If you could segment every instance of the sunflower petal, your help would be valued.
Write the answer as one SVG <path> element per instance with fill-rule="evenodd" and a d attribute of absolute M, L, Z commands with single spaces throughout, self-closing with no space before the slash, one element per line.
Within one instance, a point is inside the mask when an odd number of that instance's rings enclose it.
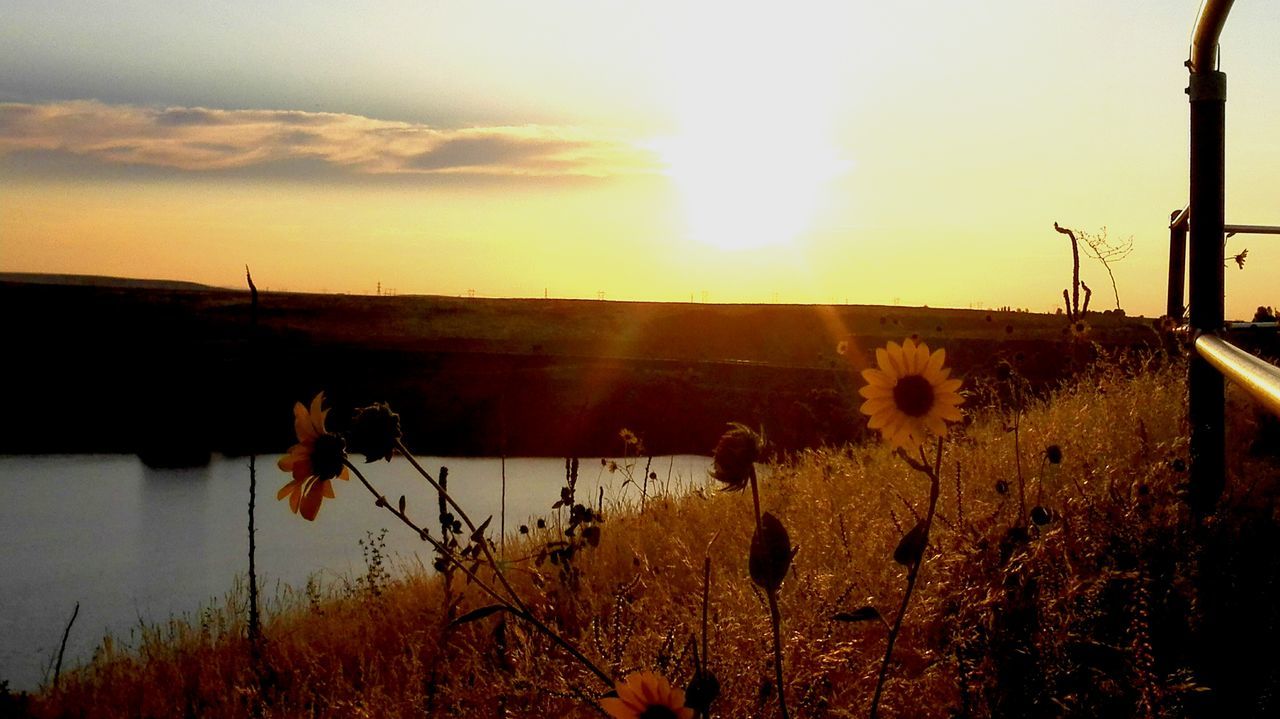
<path fill-rule="evenodd" d="M 883 348 L 876 348 L 875 352 L 878 367 L 880 372 L 891 380 L 897 380 L 898 375 L 892 362 L 889 357 L 888 352 Z"/>
<path fill-rule="evenodd" d="M 964 397 L 958 393 L 952 392 L 938 392 L 935 396 L 935 403 L 956 406 L 964 403 Z"/>
<path fill-rule="evenodd" d="M 301 500 L 299 512 L 303 517 L 309 521 L 314 521 L 323 500 L 323 486 L 328 485 L 327 481 L 315 482 L 307 491 L 303 493 Z"/>
<path fill-rule="evenodd" d="M 888 442 L 893 443 L 899 429 L 906 420 L 906 416 L 899 412 L 886 412 L 876 416 L 882 418 L 879 423 L 879 426 L 873 427 L 880 430 L 883 439 Z"/>
<path fill-rule="evenodd" d="M 296 435 L 300 443 L 314 443 L 318 435 L 315 430 L 305 407 L 300 403 L 295 403 L 294 408 L 294 422 Z"/>
<path fill-rule="evenodd" d="M 292 480 L 284 485 L 277 493 L 277 500 L 282 500 L 292 492 L 298 484 L 298 480 Z"/>
<path fill-rule="evenodd" d="M 304 481 L 313 475 L 313 468 L 311 459 L 308 455 L 308 457 L 296 460 L 293 465 L 292 470 L 292 475 L 294 479 L 301 482 Z"/>
<path fill-rule="evenodd" d="M 884 411 L 869 415 L 868 428 L 873 429 L 882 429 L 895 417 L 895 413 L 890 411 Z"/>
<path fill-rule="evenodd" d="M 931 432 L 941 437 L 947 435 L 947 426 L 941 417 L 935 412 L 930 412 L 924 419 L 926 424 Z"/>
<path fill-rule="evenodd" d="M 939 348 L 932 353 L 927 364 L 925 373 L 929 374 L 941 372 L 945 361 L 945 348 Z"/>
<path fill-rule="evenodd" d="M 892 389 L 868 384 L 859 389 L 859 394 L 865 398 L 871 399 L 876 398 L 892 398 Z"/>
<path fill-rule="evenodd" d="M 923 374 L 927 367 L 930 359 L 929 349 L 926 343 L 919 343 L 916 348 L 914 355 L 913 369 L 913 373 Z"/>
<path fill-rule="evenodd" d="M 862 371 L 862 378 L 870 385 L 890 389 L 897 383 L 895 378 L 878 369 L 867 369 Z"/>
<path fill-rule="evenodd" d="M 909 373 L 906 363 L 902 346 L 892 341 L 888 343 L 886 350 L 891 364 L 894 369 L 896 378 L 900 378 Z"/>
<path fill-rule="evenodd" d="M 869 416 L 881 413 L 892 408 L 894 404 L 892 397 L 870 397 L 860 406 L 860 412 Z"/>
<path fill-rule="evenodd" d="M 945 420 L 955 422 L 960 422 L 963 418 L 963 414 L 959 409 L 952 405 L 940 404 L 935 407 L 935 410 L 940 417 Z"/>
<path fill-rule="evenodd" d="M 962 381 L 958 379 L 947 379 L 935 386 L 935 391 L 937 395 L 950 394 L 954 394 L 960 388 Z"/>
<path fill-rule="evenodd" d="M 312 427 L 317 434 L 322 434 L 325 432 L 324 425 L 325 415 L 328 413 L 322 409 L 322 405 L 324 397 L 324 393 L 320 392 L 313 398 L 310 409 L 309 416 Z"/>
<path fill-rule="evenodd" d="M 608 697 L 600 700 L 601 706 L 609 716 L 615 719 L 633 719 L 639 716 L 635 709 L 629 708 L 620 698 Z"/>

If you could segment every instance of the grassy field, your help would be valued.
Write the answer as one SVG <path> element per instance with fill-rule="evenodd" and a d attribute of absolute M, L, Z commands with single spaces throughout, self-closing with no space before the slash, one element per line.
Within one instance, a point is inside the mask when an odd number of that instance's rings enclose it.
<path fill-rule="evenodd" d="M 255 325 L 247 292 L 148 286 L 71 286 L 0 281 L 0 303 L 23 310 L 10 316 L 11 334 L 22 342 L 2 386 L 9 400 L 24 411 L 0 418 L 0 452 L 249 453 L 282 451 L 292 440 L 287 426 L 272 421 L 280 409 L 323 390 L 341 407 L 387 400 L 400 410 L 414 450 L 435 455 L 601 456 L 618 451 L 617 431 L 632 428 L 655 453 L 706 452 L 729 420 L 765 428 L 777 448 L 793 450 L 862 439 L 852 408 L 860 370 L 872 362 L 872 348 L 911 336 L 948 349 L 950 367 L 971 382 L 993 377 L 999 360 L 1021 358 L 1021 371 L 1040 388 L 1088 364 L 1094 345 L 1065 342 L 1066 321 L 1060 316 L 1014 312 L 870 306 L 719 305 L 548 300 L 510 300 L 263 293 Z M 1091 314 L 1089 338 L 1106 348 L 1159 344 L 1150 320 Z M 93 407 L 112 421 L 66 425 L 59 420 L 68 407 Z"/>
<path fill-rule="evenodd" d="M 985 408 L 970 412 L 944 448 L 940 500 L 919 580 L 888 670 L 881 717 L 1179 716 L 1274 716 L 1280 700 L 1280 663 L 1268 658 L 1280 635 L 1280 537 L 1275 512 L 1280 472 L 1252 408 L 1233 395 L 1230 416 L 1230 481 L 1217 516 L 1197 530 L 1185 507 L 1187 447 L 1184 371 L 1180 362 L 1121 355 L 1094 365 L 1055 389 L 1029 396 L 1018 391 L 1019 373 L 993 379 Z M 58 686 L 32 697 L 6 698 L 10 709 L 38 716 L 597 717 L 595 701 L 611 688 L 524 621 L 501 611 L 454 627 L 449 620 L 490 603 L 474 584 L 420 571 L 392 574 L 375 558 L 366 575 L 326 595 L 301 590 L 272 598 L 259 655 L 247 643 L 243 591 L 204 613 L 199 624 L 170 623 L 127 650 L 107 641 L 89 666 L 64 673 Z M 747 558 L 753 527 L 750 492 L 722 493 L 709 484 L 688 496 L 661 498 L 602 518 L 599 541 L 558 564 L 536 562 L 539 551 L 560 540 L 569 515 L 506 540 L 505 572 L 531 612 L 613 679 L 646 668 L 683 687 L 694 677 L 696 653 L 722 687 L 711 708 L 716 717 L 772 717 L 780 715 L 765 595 L 749 576 Z M 929 481 L 875 441 L 798 453 L 762 473 L 760 503 L 785 524 L 798 551 L 779 591 L 785 693 L 792 717 L 866 717 L 909 569 L 893 561 L 896 546 L 925 510 Z"/>

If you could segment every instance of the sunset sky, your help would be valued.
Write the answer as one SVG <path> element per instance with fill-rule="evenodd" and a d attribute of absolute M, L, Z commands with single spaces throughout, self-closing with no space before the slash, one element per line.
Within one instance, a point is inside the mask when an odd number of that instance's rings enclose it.
<path fill-rule="evenodd" d="M 1008 305 L 1052 311 L 1070 279 L 1070 247 L 1052 223 L 1134 240 L 1134 253 L 1115 267 L 1121 303 L 1132 314 L 1163 313 L 1170 213 L 1187 198 L 1186 54 L 1198 4 L 1190 0 L 995 0 L 984 2 L 731 3 L 599 0 L 408 2 L 86 2 L 7 0 L 0 8 L 0 271 L 123 275 L 240 286 L 247 263 L 260 287 L 304 291 L 420 293 L 686 301 L 895 303 L 955 307 Z M 1227 219 L 1234 223 L 1280 225 L 1280 3 L 1239 0 L 1222 35 L 1222 68 L 1228 75 Z M 1258 304 L 1280 304 L 1280 237 L 1236 237 L 1227 250 L 1250 249 L 1245 270 L 1227 269 L 1227 315 L 1247 318 Z M 1082 272 L 1099 310 L 1116 304 L 1102 266 L 1087 259 Z"/>

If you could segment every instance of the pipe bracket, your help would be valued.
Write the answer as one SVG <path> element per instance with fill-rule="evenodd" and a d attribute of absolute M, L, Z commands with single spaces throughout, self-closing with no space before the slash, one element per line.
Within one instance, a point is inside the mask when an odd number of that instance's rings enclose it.
<path fill-rule="evenodd" d="M 1215 101 L 1226 102 L 1226 74 L 1220 71 L 1203 71 L 1191 74 L 1189 78 L 1189 84 L 1187 91 L 1191 102 L 1206 101 Z"/>

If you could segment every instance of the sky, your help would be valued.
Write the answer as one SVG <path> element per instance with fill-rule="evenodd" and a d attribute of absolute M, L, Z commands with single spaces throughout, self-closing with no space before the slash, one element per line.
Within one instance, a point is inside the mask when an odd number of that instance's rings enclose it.
<path fill-rule="evenodd" d="M 84 2 L 6 0 L 0 17 L 0 271 L 156 277 L 240 287 L 248 264 L 259 287 L 272 290 L 679 301 L 897 304 L 1054 310 L 1071 278 L 1071 245 L 1052 223 L 1133 243 L 1133 253 L 1114 265 L 1115 293 L 1101 263 L 1083 258 L 1082 277 L 1094 290 L 1092 307 L 1158 316 L 1165 304 L 1169 213 L 1187 203 L 1188 108 L 1184 62 L 1199 3 L 1188 0 L 1033 0 L 749 3 L 589 0 L 385 2 Z M 1230 223 L 1280 225 L 1280 3 L 1239 0 L 1222 34 L 1221 68 L 1227 75 L 1227 218 Z M 1259 304 L 1280 304 L 1280 237 L 1240 235 L 1227 241 L 1230 254 L 1249 248 L 1246 267 L 1227 269 L 1227 315 L 1247 319 Z"/>

